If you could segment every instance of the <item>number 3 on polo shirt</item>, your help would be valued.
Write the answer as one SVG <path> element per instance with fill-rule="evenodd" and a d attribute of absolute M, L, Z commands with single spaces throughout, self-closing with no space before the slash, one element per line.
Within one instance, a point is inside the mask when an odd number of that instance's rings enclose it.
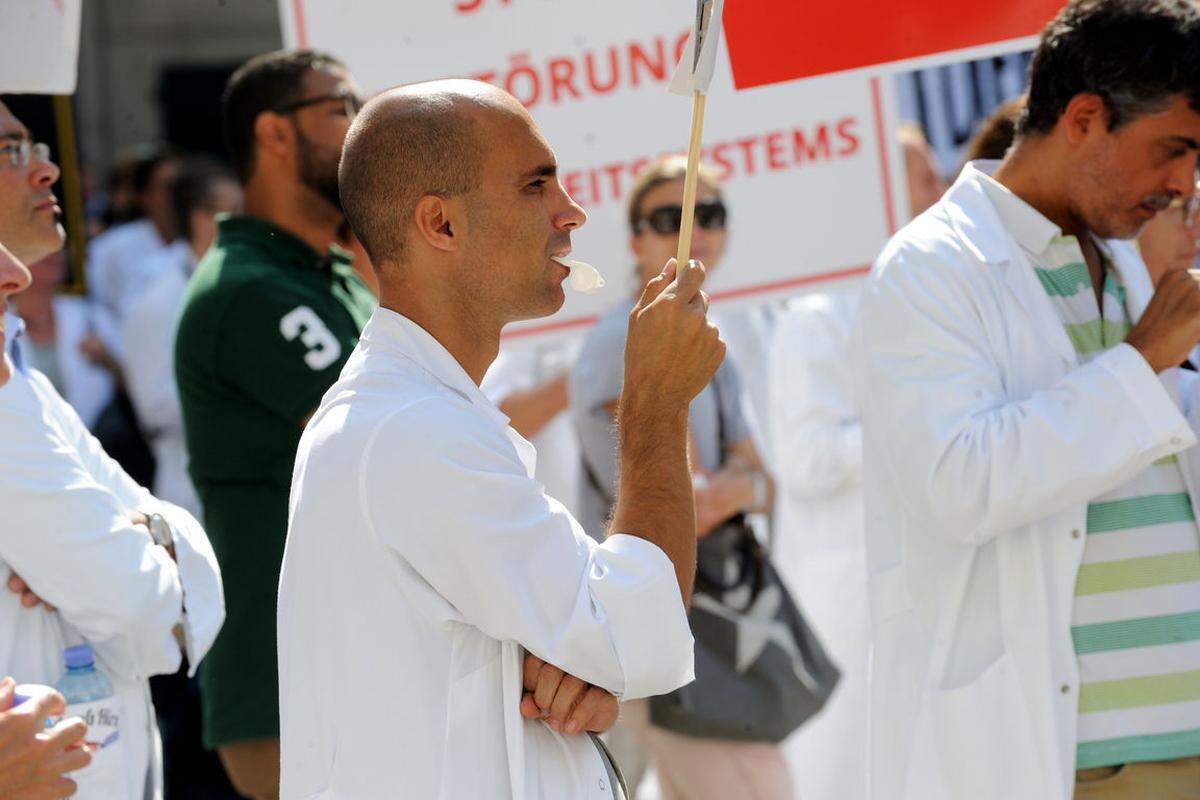
<path fill-rule="evenodd" d="M 313 370 L 320 371 L 335 363 L 340 357 L 342 350 L 341 344 L 315 312 L 307 306 L 299 306 L 286 314 L 280 321 L 280 331 L 286 340 L 292 341 L 298 338 L 308 349 L 304 357 L 305 363 Z"/>

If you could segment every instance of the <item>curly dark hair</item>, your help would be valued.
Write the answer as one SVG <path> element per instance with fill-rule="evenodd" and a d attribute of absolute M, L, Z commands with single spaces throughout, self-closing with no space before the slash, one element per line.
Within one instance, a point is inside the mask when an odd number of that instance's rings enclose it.
<path fill-rule="evenodd" d="M 1143 114 L 1163 110 L 1175 96 L 1186 95 L 1191 106 L 1200 112 L 1200 8 L 1194 0 L 1071 0 L 1046 27 L 1031 64 L 1028 101 L 1016 127 L 1019 135 L 1044 134 L 1052 130 L 1073 97 L 1085 92 L 1101 96 L 1109 113 L 1111 131 Z"/>

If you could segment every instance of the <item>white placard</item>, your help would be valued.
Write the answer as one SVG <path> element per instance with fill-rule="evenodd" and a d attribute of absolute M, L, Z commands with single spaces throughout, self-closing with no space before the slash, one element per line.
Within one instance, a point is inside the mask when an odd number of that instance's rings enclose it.
<path fill-rule="evenodd" d="M 600 293 L 589 297 L 569 291 L 566 306 L 553 318 L 511 326 L 505 333 L 516 342 L 579 331 L 612 304 L 633 292 L 633 263 L 624 211 L 625 195 L 638 169 L 656 156 L 686 150 L 692 102 L 666 91 L 695 16 L 693 0 L 424 0 L 417 4 L 388 0 L 280 0 L 286 44 L 327 49 L 346 62 L 364 91 L 371 93 L 397 84 L 451 76 L 478 76 L 510 91 L 527 106 L 557 153 L 563 185 L 589 213 L 589 222 L 573 236 L 575 257 L 600 267 L 608 283 Z M 730 246 L 723 264 L 709 279 L 715 304 L 769 300 L 835 282 L 860 279 L 884 243 L 907 217 L 898 152 L 892 136 L 895 103 L 891 81 L 860 72 L 734 92 L 723 41 L 708 101 L 704 135 L 706 160 L 725 175 L 724 191 L 730 211 Z"/>
<path fill-rule="evenodd" d="M 76 89 L 82 0 L 0 0 L 0 93 L 72 94 Z"/>

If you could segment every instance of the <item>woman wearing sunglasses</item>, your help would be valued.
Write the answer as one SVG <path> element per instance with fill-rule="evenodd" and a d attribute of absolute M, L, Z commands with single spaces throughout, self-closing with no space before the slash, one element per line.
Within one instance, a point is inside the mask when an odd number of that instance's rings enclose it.
<path fill-rule="evenodd" d="M 728 355 L 708 386 L 692 402 L 689 415 L 695 483 L 698 534 L 703 538 L 739 514 L 765 512 L 772 506 L 773 482 L 752 439 L 749 404 L 733 359 Z M 752 797 L 768 800 L 791 800 L 793 788 L 780 747 L 765 742 L 738 742 L 687 736 L 651 725 L 647 700 L 626 704 L 621 717 L 657 769 L 664 800 Z M 604 316 L 588 335 L 570 380 L 571 412 L 580 438 L 584 479 L 580 497 L 580 521 L 593 536 L 602 536 L 615 492 L 617 468 L 613 413 L 621 392 L 627 319 L 635 301 L 633 293 Z M 672 156 L 652 164 L 638 176 L 631 190 L 628 206 L 632 251 L 636 259 L 638 292 L 676 253 L 681 222 L 685 159 Z M 710 271 L 719 267 L 727 242 L 727 215 L 716 175 L 710 168 L 701 168 L 690 257 L 703 262 Z M 616 733 L 617 756 L 629 776 L 635 770 Z"/>

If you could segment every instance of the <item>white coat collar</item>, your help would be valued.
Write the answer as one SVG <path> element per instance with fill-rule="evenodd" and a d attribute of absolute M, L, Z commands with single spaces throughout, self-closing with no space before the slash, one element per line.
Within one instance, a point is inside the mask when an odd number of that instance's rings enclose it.
<path fill-rule="evenodd" d="M 982 262 L 1004 268 L 1004 280 L 1025 310 L 1046 333 L 1048 344 L 1071 365 L 1078 364 L 1078 358 L 1057 314 L 1031 269 L 1027 269 L 1020 247 L 1040 255 L 1055 238 L 1063 234 L 1060 228 L 1031 206 L 990 177 L 1000 161 L 973 161 L 965 166 L 959 178 L 939 204 L 963 243 Z M 1140 318 L 1153 294 L 1153 286 L 1141 257 L 1129 242 L 1095 239 L 1096 243 L 1118 270 L 1126 289 L 1129 315 L 1134 324 Z"/>
<path fill-rule="evenodd" d="M 1033 252 L 1042 252 L 1061 230 L 1025 203 L 1002 203 L 1017 230 L 1012 232 L 1002 215 L 988 183 L 1002 189 L 988 174 L 998 166 L 998 161 L 975 161 L 967 164 L 958 179 L 935 208 L 942 211 L 966 248 L 981 261 L 1003 271 L 1002 279 L 1054 352 L 1069 366 L 1078 365 L 1078 356 L 1055 310 L 1021 251 L 1018 235 L 1027 242 Z M 1008 191 L 1011 200 L 1018 199 Z"/>
<path fill-rule="evenodd" d="M 481 410 L 501 428 L 508 427 L 509 420 L 483 393 L 458 362 L 441 343 L 419 325 L 401 314 L 380 306 L 374 312 L 363 331 L 360 340 L 367 351 L 378 348 L 404 357 L 414 362 L 436 380 Z"/>

